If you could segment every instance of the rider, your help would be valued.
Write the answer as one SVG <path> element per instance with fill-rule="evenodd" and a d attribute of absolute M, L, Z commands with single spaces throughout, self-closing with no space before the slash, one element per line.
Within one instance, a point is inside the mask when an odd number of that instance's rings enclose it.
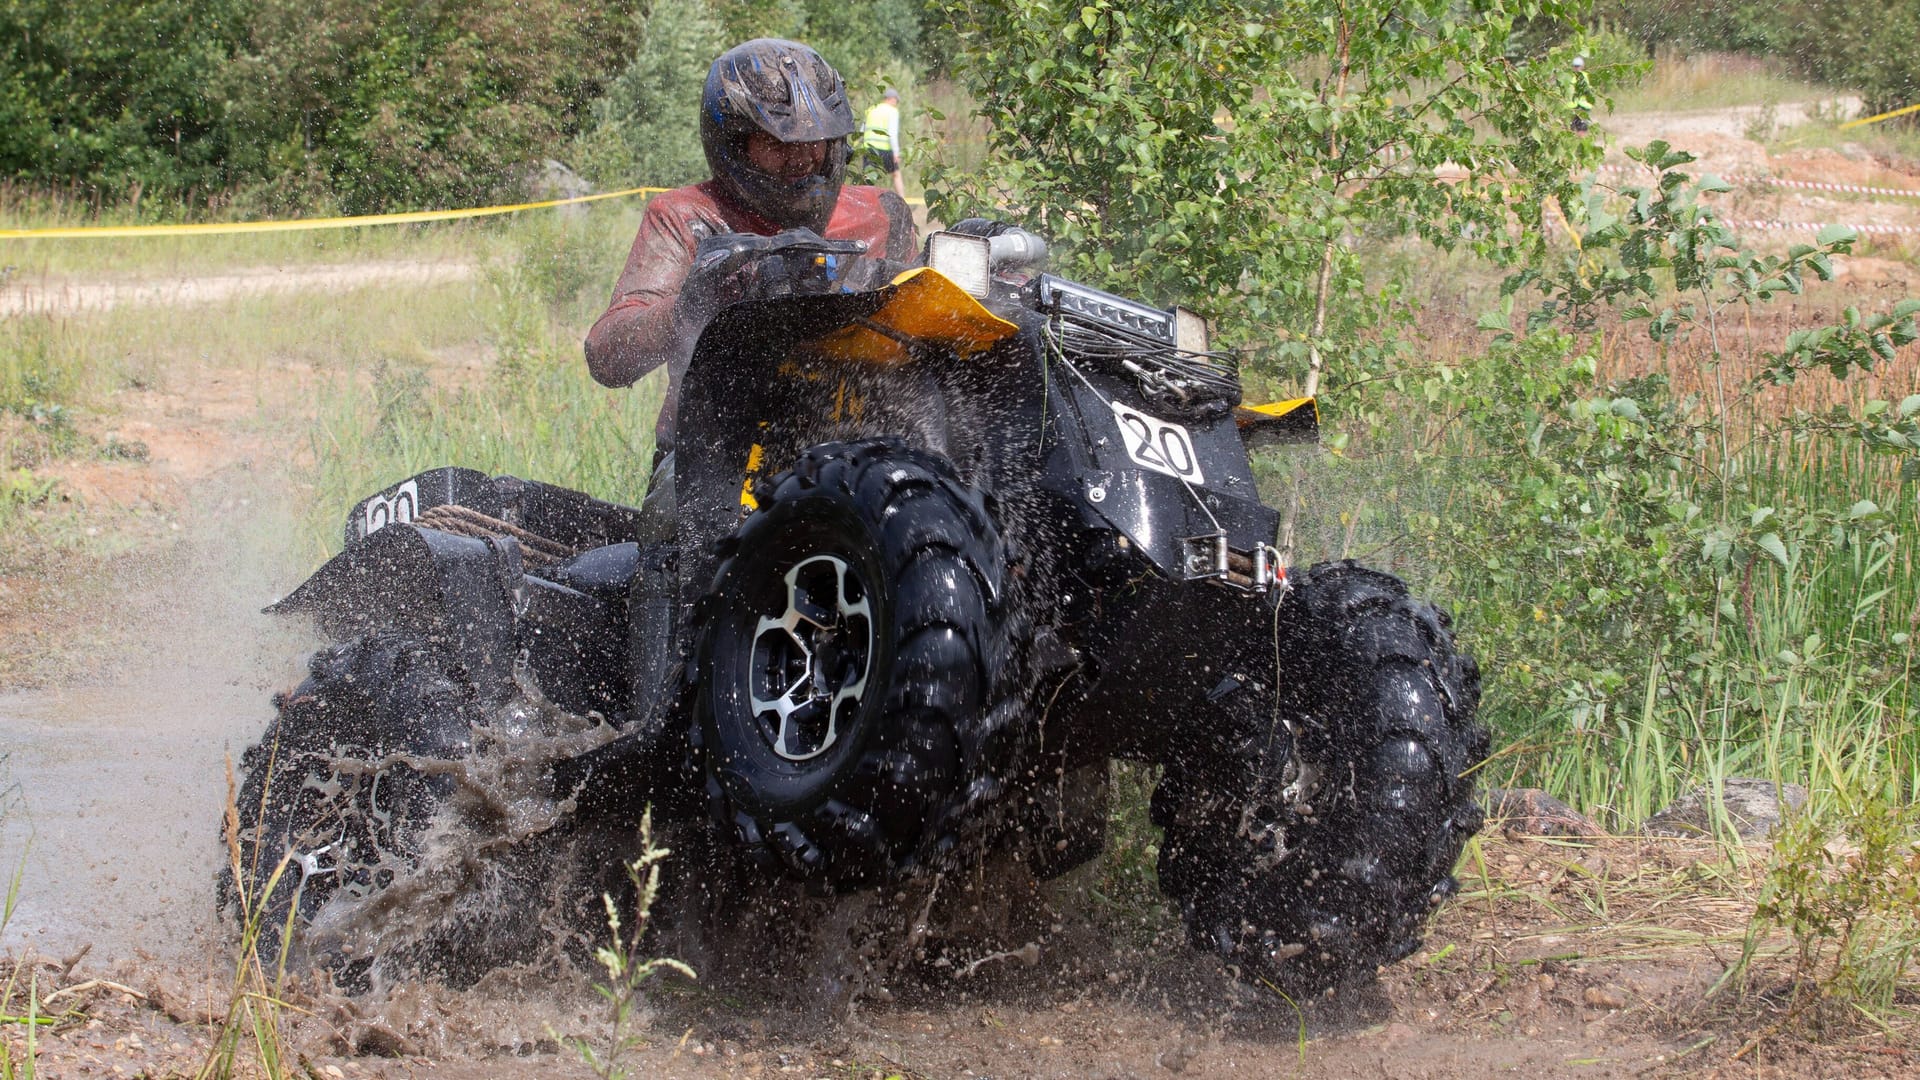
<path fill-rule="evenodd" d="M 664 363 L 670 377 L 666 399 L 656 425 L 656 477 L 672 444 L 678 390 L 697 337 L 716 310 L 750 293 L 755 255 L 788 239 L 812 239 L 806 229 L 830 239 L 865 241 L 871 256 L 909 263 L 917 256 L 917 242 L 910 210 L 895 193 L 871 186 L 842 186 L 850 136 L 857 130 L 843 79 L 813 48 L 786 39 L 755 39 L 728 50 L 712 63 L 702 95 L 700 129 L 711 178 L 659 195 L 650 202 L 608 308 L 589 332 L 584 347 L 591 374 L 605 386 L 626 386 Z"/>

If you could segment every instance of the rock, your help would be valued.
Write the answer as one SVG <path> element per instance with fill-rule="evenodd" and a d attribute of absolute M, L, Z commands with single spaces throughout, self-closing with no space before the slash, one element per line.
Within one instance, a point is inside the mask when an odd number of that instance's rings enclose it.
<path fill-rule="evenodd" d="M 573 199 L 594 193 L 594 185 L 563 163 L 552 158 L 528 162 L 518 167 L 516 173 L 528 201 L 534 202 Z M 560 214 L 569 219 L 574 219 L 586 212 L 589 204 L 569 204 L 550 212 Z"/>
<path fill-rule="evenodd" d="M 390 1058 L 399 1058 L 417 1054 L 417 1047 L 406 1037 L 385 1024 L 368 1023 L 358 1032 L 353 1043 L 354 1053 L 358 1056 L 374 1056 Z"/>
<path fill-rule="evenodd" d="M 1588 1006 L 1599 1009 L 1616 1010 L 1623 1009 L 1628 1005 L 1625 992 L 1616 987 L 1608 985 L 1588 987 L 1583 994 L 1583 1000 Z"/>
<path fill-rule="evenodd" d="M 529 197 L 536 201 L 575 198 L 593 193 L 593 185 L 563 163 L 553 159 L 545 159 L 524 166 Z"/>
<path fill-rule="evenodd" d="M 1798 784 L 1784 784 L 1777 789 L 1771 781 L 1748 777 L 1731 777 L 1724 780 L 1723 797 L 1727 818 L 1737 836 L 1747 840 L 1765 838 L 1782 819 L 1782 805 L 1796 810 L 1806 803 L 1808 792 Z M 1711 837 L 1715 835 L 1716 801 L 1707 787 L 1696 786 L 1685 791 L 1669 805 L 1645 820 L 1641 830 L 1648 835 L 1678 837 Z"/>
<path fill-rule="evenodd" d="M 1597 838 L 1607 836 L 1606 831 L 1589 818 L 1539 789 L 1526 788 L 1514 789 L 1497 788 L 1488 790 L 1484 795 L 1488 816 L 1508 835 L 1552 836 Z"/>

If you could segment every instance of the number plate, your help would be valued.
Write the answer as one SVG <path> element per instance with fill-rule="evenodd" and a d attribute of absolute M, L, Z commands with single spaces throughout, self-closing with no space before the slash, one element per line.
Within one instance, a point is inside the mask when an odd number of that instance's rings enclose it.
<path fill-rule="evenodd" d="M 1123 445 L 1131 460 L 1142 467 L 1181 479 L 1193 485 L 1204 484 L 1204 479 L 1191 436 L 1183 426 L 1158 419 L 1115 401 L 1111 405 L 1121 432 Z"/>
<path fill-rule="evenodd" d="M 410 479 L 390 491 L 369 499 L 364 507 L 364 534 L 369 535 L 390 524 L 410 522 L 417 517 L 419 509 L 419 495 L 417 483 Z"/>

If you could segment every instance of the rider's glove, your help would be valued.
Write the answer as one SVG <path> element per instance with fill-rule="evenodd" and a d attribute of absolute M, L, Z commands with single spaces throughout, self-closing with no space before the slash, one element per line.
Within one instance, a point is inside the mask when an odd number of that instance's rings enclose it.
<path fill-rule="evenodd" d="M 799 228 L 768 236 L 746 233 L 717 234 L 701 240 L 675 305 L 675 322 L 691 327 L 702 327 L 716 312 L 733 303 L 763 295 L 775 280 L 785 281 L 785 258 L 807 252 L 829 252 L 841 256 L 857 256 L 866 251 L 866 244 L 858 241 L 828 241 L 809 228 Z"/>

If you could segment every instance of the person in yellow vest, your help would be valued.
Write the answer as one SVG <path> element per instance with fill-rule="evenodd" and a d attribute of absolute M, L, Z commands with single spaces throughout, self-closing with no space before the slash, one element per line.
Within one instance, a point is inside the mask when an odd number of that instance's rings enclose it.
<path fill-rule="evenodd" d="M 899 91 L 888 87 L 881 101 L 866 112 L 861 146 L 869 165 L 876 164 L 889 175 L 894 192 L 904 200 L 906 196 L 900 165 L 900 132 Z"/>

